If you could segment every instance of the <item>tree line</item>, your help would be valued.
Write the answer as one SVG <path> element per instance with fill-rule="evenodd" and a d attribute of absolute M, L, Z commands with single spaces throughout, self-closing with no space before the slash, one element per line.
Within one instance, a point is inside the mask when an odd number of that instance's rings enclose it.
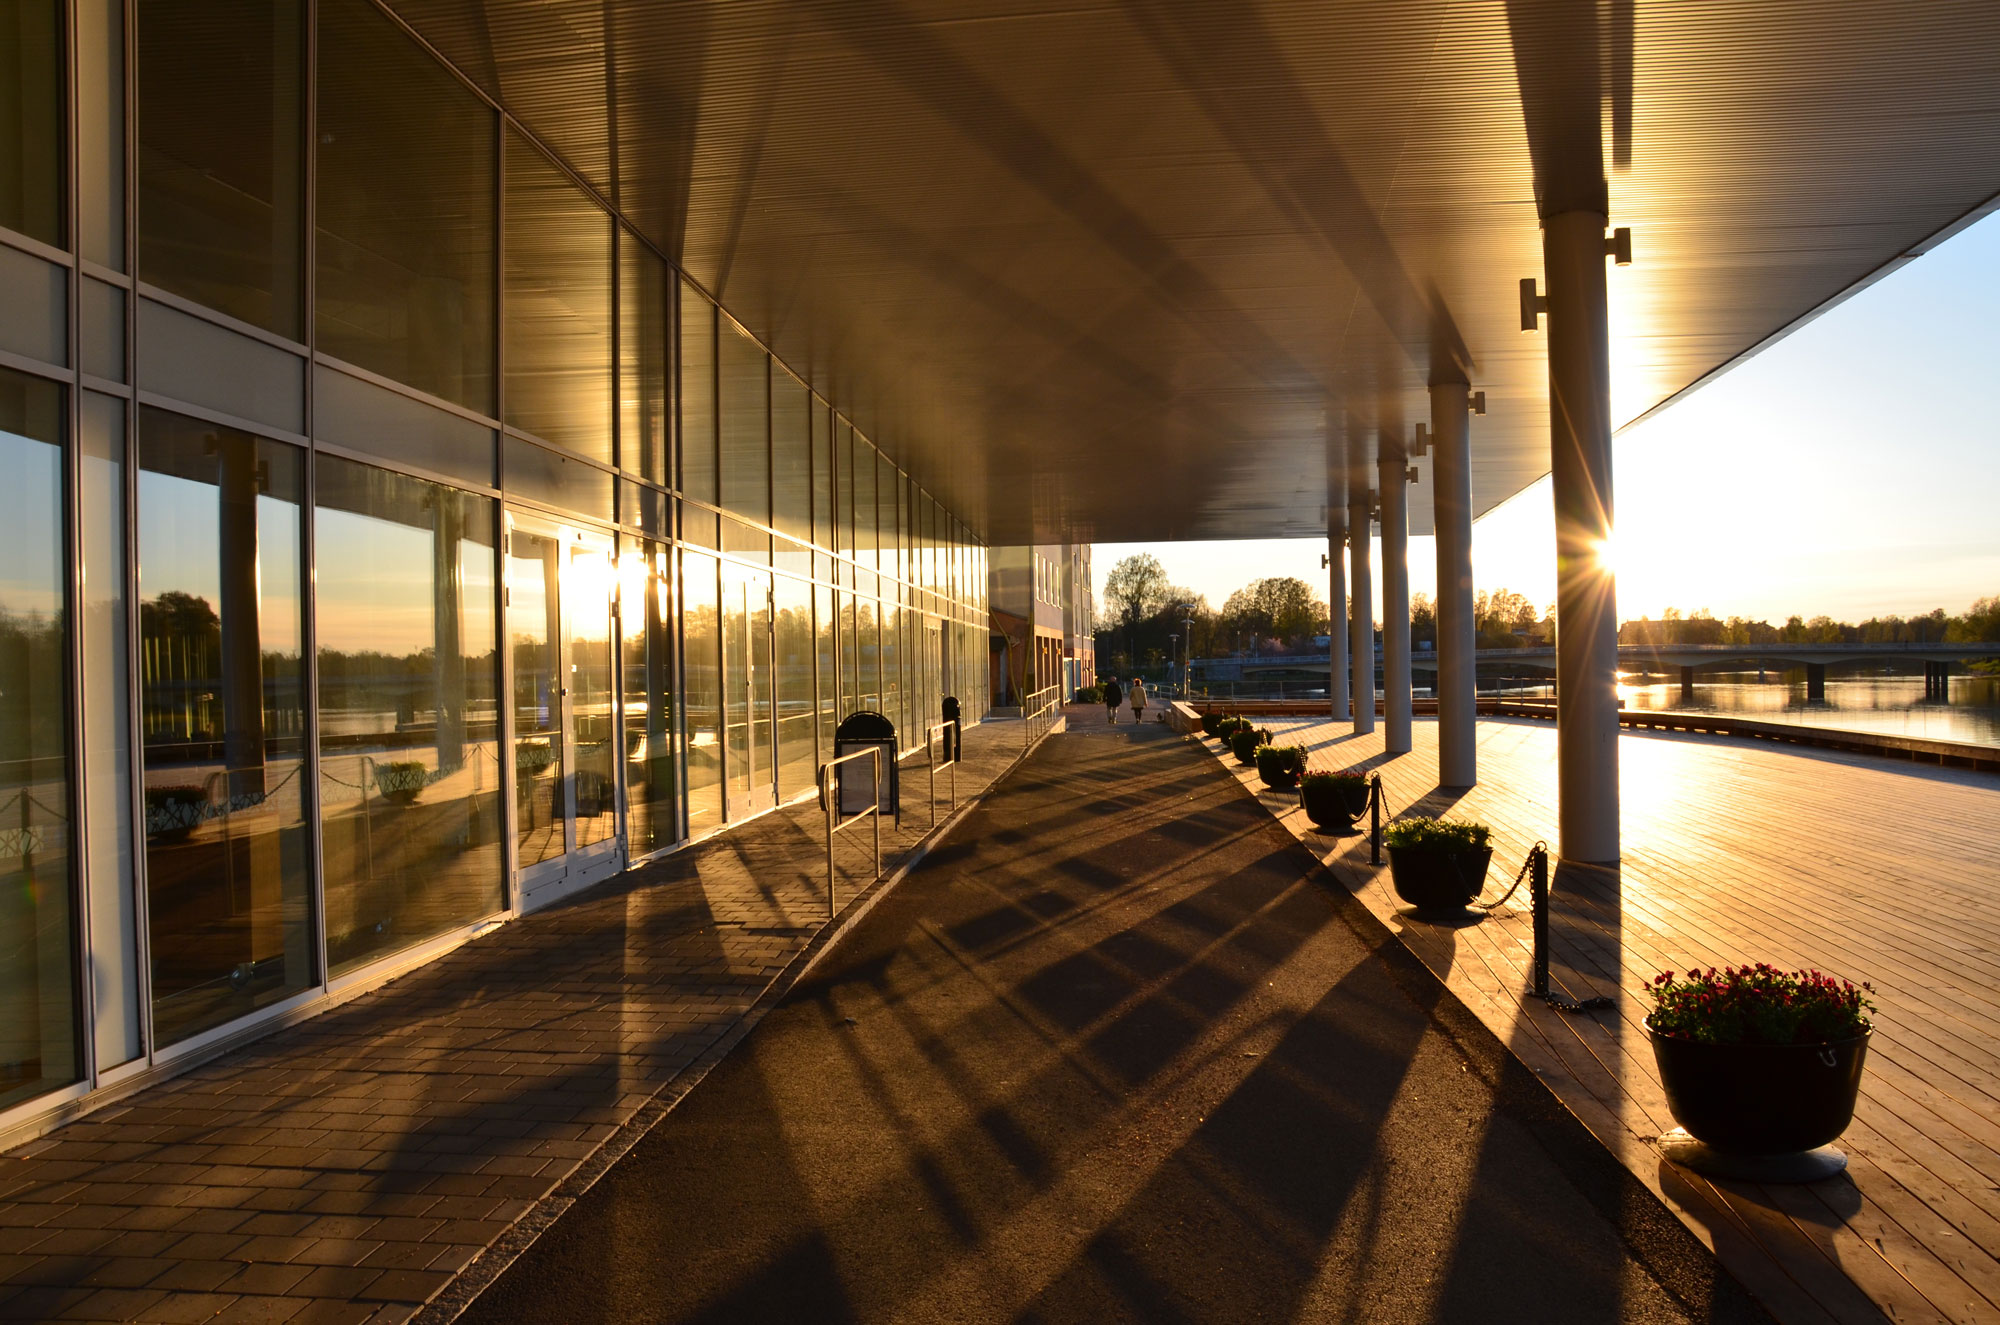
<path fill-rule="evenodd" d="M 1297 577 L 1261 577 L 1231 594 L 1218 610 L 1203 595 L 1171 582 L 1158 558 L 1143 552 L 1121 559 L 1105 577 L 1104 608 L 1095 636 L 1099 673 L 1121 675 L 1134 671 L 1157 671 L 1170 661 L 1244 653 L 1283 654 L 1313 650 L 1329 631 L 1329 605 Z M 1714 644 L 2000 642 L 2000 597 L 1985 597 L 1956 617 L 1939 608 L 1916 617 L 1880 616 L 1856 624 L 1794 614 L 1780 626 L 1736 616 L 1718 620 L 1705 608 L 1685 615 L 1670 607 L 1659 617 L 1624 621 L 1619 636 L 1621 644 Z M 1503 588 L 1475 593 L 1474 612 L 1478 649 L 1545 647 L 1555 642 L 1555 605 L 1539 608 L 1523 594 Z M 1411 639 L 1416 650 L 1435 649 L 1437 633 L 1436 605 L 1428 594 L 1415 594 L 1411 601 Z"/>

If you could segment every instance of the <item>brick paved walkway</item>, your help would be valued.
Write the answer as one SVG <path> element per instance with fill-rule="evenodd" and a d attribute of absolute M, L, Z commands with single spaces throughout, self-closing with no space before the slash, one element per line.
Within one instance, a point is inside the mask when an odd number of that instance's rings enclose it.
<path fill-rule="evenodd" d="M 0 1155 L 0 1320 L 389 1321 L 450 1314 L 453 1296 L 497 1269 L 586 1187 L 755 1023 L 778 979 L 793 975 L 825 919 L 823 816 L 812 802 L 792 806 L 608 882 L 550 910 L 509 923 L 381 989 Z M 1022 724 L 991 722 L 966 732 L 960 799 L 980 794 L 1022 753 Z M 930 828 L 923 757 L 904 763 L 903 827 L 883 829 L 886 874 L 908 859 Z M 867 828 L 843 836 L 839 857 L 850 870 L 866 870 Z"/>

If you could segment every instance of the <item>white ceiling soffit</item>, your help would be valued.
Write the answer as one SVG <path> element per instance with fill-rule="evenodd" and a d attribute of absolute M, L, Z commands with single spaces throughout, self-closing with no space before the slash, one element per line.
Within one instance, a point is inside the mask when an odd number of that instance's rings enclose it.
<path fill-rule="evenodd" d="M 1847 0 L 1552 0 L 1257 4 L 1127 0 L 1088 7 L 984 0 L 793 0 L 721 4 L 651 0 L 390 0 L 407 22 L 537 133 L 788 363 L 992 542 L 1323 535 L 1329 465 L 1372 478 L 1377 447 L 1427 417 L 1427 382 L 1462 372 L 1490 403 L 1473 425 L 1475 508 L 1485 511 L 1548 471 L 1545 338 L 1518 331 L 1518 281 L 1541 270 L 1537 214 L 1607 198 L 1612 225 L 1632 227 L 1637 262 L 1610 274 L 1614 418 L 1633 420 L 1980 212 L 2000 187 L 2000 4 Z M 1420 462 L 1412 529 L 1429 531 L 1429 462 Z"/>

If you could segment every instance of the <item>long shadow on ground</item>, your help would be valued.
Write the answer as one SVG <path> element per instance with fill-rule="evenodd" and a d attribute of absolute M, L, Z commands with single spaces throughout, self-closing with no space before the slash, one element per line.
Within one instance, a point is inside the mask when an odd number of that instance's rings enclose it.
<path fill-rule="evenodd" d="M 1088 729 L 1050 740 L 803 981 L 736 1051 L 472 1306 L 467 1321 L 1022 1320 L 1763 1320 L 1763 1315 L 1665 1210 L 1630 1179 L 1506 1052 L 1227 775 L 1162 728 Z"/>

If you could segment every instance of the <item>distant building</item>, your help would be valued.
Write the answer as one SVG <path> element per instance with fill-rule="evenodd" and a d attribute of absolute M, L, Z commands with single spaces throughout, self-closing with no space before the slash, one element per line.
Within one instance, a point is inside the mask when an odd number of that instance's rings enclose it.
<path fill-rule="evenodd" d="M 1042 544 L 996 548 L 990 553 L 989 610 L 992 633 L 990 657 L 990 702 L 997 707 L 1017 707 L 1025 695 L 1060 684 L 1066 698 L 1078 688 L 1096 683 L 1094 616 L 1091 595 L 1091 558 L 1089 545 Z"/>

